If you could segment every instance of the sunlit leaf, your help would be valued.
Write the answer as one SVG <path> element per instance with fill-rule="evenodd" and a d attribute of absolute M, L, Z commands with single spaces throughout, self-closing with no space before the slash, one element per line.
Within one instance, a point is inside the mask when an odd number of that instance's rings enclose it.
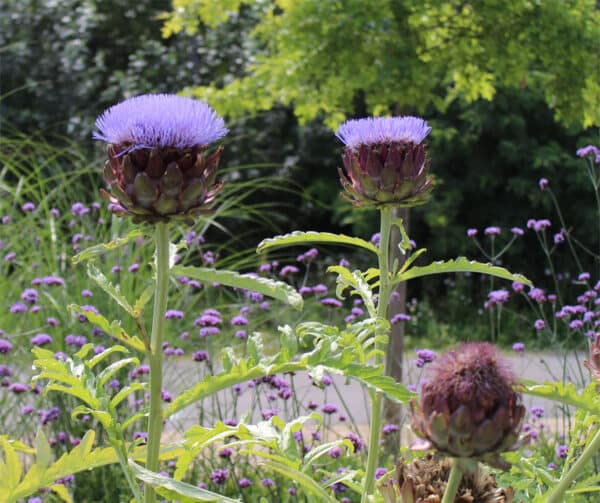
<path fill-rule="evenodd" d="M 378 249 L 371 243 L 362 239 L 341 234 L 336 234 L 324 232 L 317 232 L 311 231 L 305 232 L 299 231 L 295 231 L 291 233 L 263 240 L 257 247 L 257 252 L 261 253 L 272 249 L 290 246 L 309 245 L 318 243 L 322 244 L 341 245 L 361 248 L 372 252 L 378 255 Z"/>
<path fill-rule="evenodd" d="M 97 256 L 102 255 L 108 251 L 114 250 L 119 248 L 133 240 L 144 236 L 142 229 L 135 229 L 128 233 L 125 237 L 116 239 L 108 243 L 103 243 L 95 245 L 84 250 L 79 253 L 72 258 L 73 263 L 75 264 L 92 259 L 95 259 Z"/>
<path fill-rule="evenodd" d="M 463 256 L 458 258 L 446 261 L 437 261 L 425 266 L 414 266 L 396 275 L 392 283 L 394 284 L 423 276 L 450 273 L 478 273 L 493 276 L 511 281 L 515 281 L 531 286 L 531 282 L 523 275 L 510 273 L 507 269 L 487 263 L 483 263 L 469 260 Z"/>
<path fill-rule="evenodd" d="M 225 286 L 243 289 L 253 291 L 286 302 L 296 309 L 301 310 L 303 305 L 303 300 L 301 295 L 292 287 L 286 283 L 270 279 L 247 274 L 241 274 L 234 271 L 221 270 L 206 268 L 176 266 L 171 269 L 171 273 L 178 276 L 185 276 L 205 282 L 217 282 Z"/>

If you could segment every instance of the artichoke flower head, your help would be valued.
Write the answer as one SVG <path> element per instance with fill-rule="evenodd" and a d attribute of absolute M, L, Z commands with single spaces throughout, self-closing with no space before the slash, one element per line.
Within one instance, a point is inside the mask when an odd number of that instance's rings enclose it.
<path fill-rule="evenodd" d="M 508 364 L 490 343 L 464 343 L 460 347 L 441 356 L 428 368 L 418 402 L 411 401 L 412 429 L 417 435 L 425 439 L 438 451 L 455 458 L 469 458 L 473 460 L 481 460 L 498 467 L 507 468 L 506 463 L 499 457 L 499 453 L 510 450 L 517 442 L 525 412 L 520 395 L 512 387 L 517 382 Z"/>
<path fill-rule="evenodd" d="M 212 155 L 206 155 L 207 146 L 225 136 L 228 131 L 224 126 L 224 121 L 206 103 L 176 95 L 160 94 L 149 94 L 130 98 L 108 109 L 97 118 L 94 138 L 108 143 L 108 159 L 105 164 L 103 174 L 111 193 L 103 192 L 113 211 L 130 215 L 137 222 L 154 222 L 176 220 L 192 221 L 196 215 L 206 212 L 223 185 L 215 181 L 218 164 L 222 149 L 218 148 Z"/>
<path fill-rule="evenodd" d="M 422 142 L 431 129 L 422 118 L 406 116 L 404 117 L 383 117 L 349 120 L 342 124 L 336 135 L 345 145 L 343 160 L 345 171 L 339 169 L 340 180 L 345 192 L 341 195 L 360 208 L 380 208 L 385 206 L 410 207 L 426 203 L 433 186 L 433 178 L 428 175 L 428 164 L 426 147 Z"/>

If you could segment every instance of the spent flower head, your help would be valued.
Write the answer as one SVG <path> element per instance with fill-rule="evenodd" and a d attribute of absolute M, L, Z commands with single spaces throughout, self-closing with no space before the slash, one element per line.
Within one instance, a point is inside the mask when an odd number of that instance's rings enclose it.
<path fill-rule="evenodd" d="M 500 466 L 504 466 L 497 455 L 513 446 L 517 439 L 525 412 L 520 395 L 513 390 L 516 380 L 508 364 L 490 343 L 465 343 L 455 350 L 447 352 L 433 362 L 426 373 L 418 403 L 411 401 L 412 427 L 415 433 L 427 440 L 439 451 L 454 457 L 482 459 Z"/>
<path fill-rule="evenodd" d="M 221 183 L 215 183 L 216 172 L 221 152 L 221 148 L 207 158 L 204 153 L 208 145 L 224 136 L 227 132 L 223 121 L 206 103 L 174 95 L 160 94 L 150 94 L 130 98 L 106 110 L 96 121 L 97 131 L 93 137 L 108 143 L 108 159 L 104 168 L 104 177 L 111 190 L 111 194 L 102 192 L 109 201 L 114 212 L 129 214 L 136 221 L 156 222 L 176 219 L 190 221 L 197 215 L 206 211 L 222 187 Z"/>
<path fill-rule="evenodd" d="M 408 207 L 426 203 L 433 186 L 433 178 L 428 175 L 428 162 L 426 154 L 426 147 L 422 143 L 431 130 L 426 121 L 417 117 L 384 117 L 349 120 L 342 124 L 336 135 L 345 145 L 343 159 L 345 171 L 339 170 L 340 180 L 346 193 L 342 195 L 357 207 L 403 206 Z"/>

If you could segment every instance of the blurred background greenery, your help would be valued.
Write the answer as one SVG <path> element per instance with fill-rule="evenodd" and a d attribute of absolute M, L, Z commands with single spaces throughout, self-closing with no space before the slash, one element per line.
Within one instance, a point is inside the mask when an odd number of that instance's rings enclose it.
<path fill-rule="evenodd" d="M 288 182 L 290 190 L 256 191 L 246 199 L 250 205 L 268 202 L 280 230 L 299 229 L 331 230 L 368 236 L 376 230 L 376 214 L 353 211 L 338 195 L 341 145 L 332 132 L 343 119 L 371 114 L 420 114 L 434 126 L 429 143 L 432 170 L 439 182 L 430 205 L 412 210 L 410 234 L 434 259 L 465 254 L 480 258 L 474 245 L 465 238 L 466 228 L 499 225 L 507 241 L 510 226 L 525 227 L 527 218 L 555 218 L 550 201 L 537 187 L 538 178 L 547 177 L 561 199 L 566 221 L 573 225 L 575 234 L 597 250 L 594 216 L 589 210 L 594 201 L 574 153 L 578 147 L 597 142 L 600 119 L 599 11 L 595 0 L 494 1 L 318 0 L 0 0 L 0 53 L 2 68 L 0 111 L 3 138 L 30 134 L 53 145 L 74 147 L 92 174 L 77 190 L 96 195 L 101 182 L 99 169 L 94 174 L 93 165 L 102 155 L 90 139 L 95 116 L 107 107 L 131 95 L 152 92 L 181 92 L 207 100 L 226 116 L 230 132 L 223 161 L 237 181 L 256 177 L 255 170 L 235 167 L 261 166 Z M 449 282 L 411 283 L 409 296 L 427 296 L 434 306 L 449 306 L 458 323 L 464 310 L 482 307 L 463 302 L 466 291 L 455 295 L 449 293 Z M 538 255 L 528 252 L 537 238 L 526 234 L 503 259 L 512 268 L 538 279 L 548 274 Z M 275 230 L 264 225 L 249 236 L 245 222 L 230 222 L 230 234 L 242 233 L 248 248 Z M 558 269 L 567 271 L 571 264 L 557 252 Z M 67 192 L 72 201 L 90 198 Z M 596 267 L 591 258 L 585 265 L 590 270 Z"/>

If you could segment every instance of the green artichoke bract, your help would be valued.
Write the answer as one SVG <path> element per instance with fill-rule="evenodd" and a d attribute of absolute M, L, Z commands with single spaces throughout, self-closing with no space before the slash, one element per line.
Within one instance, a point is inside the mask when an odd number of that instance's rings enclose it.
<path fill-rule="evenodd" d="M 103 172 L 104 178 L 111 190 L 110 194 L 102 190 L 103 194 L 111 203 L 120 205 L 125 213 L 132 215 L 135 221 L 144 221 L 152 223 L 160 221 L 175 220 L 193 221 L 194 217 L 206 211 L 223 186 L 222 182 L 215 182 L 216 172 L 222 148 L 217 149 L 212 155 L 206 157 L 202 147 L 195 147 L 187 149 L 164 149 L 138 150 L 122 154 L 126 150 L 126 146 L 108 145 L 108 157 Z"/>
<path fill-rule="evenodd" d="M 514 391 L 513 386 L 516 382 L 509 365 L 490 343 L 465 343 L 458 348 L 441 356 L 428 368 L 418 402 L 411 401 L 412 429 L 416 434 L 429 441 L 436 450 L 456 458 L 481 459 L 491 464 L 506 467 L 497 454 L 511 449 L 517 441 L 525 413 L 520 394 Z"/>
<path fill-rule="evenodd" d="M 110 188 L 112 194 L 102 193 L 110 202 L 113 211 L 132 215 L 135 221 L 155 222 L 175 220 L 193 221 L 195 216 L 206 211 L 222 187 L 215 179 L 222 148 L 207 156 L 206 151 L 208 145 L 224 136 L 227 132 L 223 121 L 206 103 L 174 95 L 137 95 L 106 110 L 96 121 L 98 132 L 93 136 L 108 143 L 108 159 L 104 168 L 104 177 Z"/>
<path fill-rule="evenodd" d="M 352 202 L 357 207 L 380 207 L 385 206 L 410 207 L 426 203 L 433 188 L 433 177 L 429 176 L 426 146 L 421 143 L 431 129 L 424 120 L 416 117 L 393 117 L 389 118 L 370 118 L 346 121 L 340 128 L 337 135 L 346 145 L 343 155 L 344 170 L 338 169 L 341 183 L 345 190 L 342 196 Z"/>

